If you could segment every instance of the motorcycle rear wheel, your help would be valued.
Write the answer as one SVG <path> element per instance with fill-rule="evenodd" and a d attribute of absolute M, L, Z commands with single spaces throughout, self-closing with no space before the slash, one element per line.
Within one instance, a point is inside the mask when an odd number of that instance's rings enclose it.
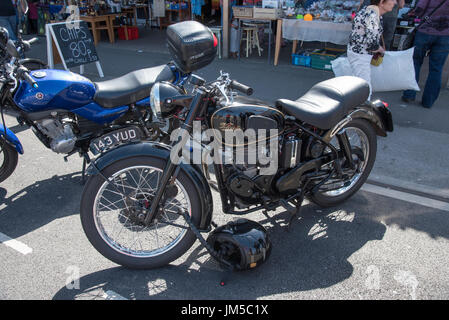
<path fill-rule="evenodd" d="M 158 216 L 158 221 L 146 226 L 137 219 L 135 213 L 144 208 L 149 208 L 151 204 L 151 198 L 155 193 L 165 165 L 163 160 L 151 157 L 135 157 L 117 161 L 106 168 L 101 172 L 110 181 L 105 181 L 101 175 L 91 176 L 87 182 L 82 195 L 80 215 L 83 229 L 90 242 L 103 256 L 116 263 L 132 269 L 151 269 L 164 266 L 183 255 L 195 243 L 196 237 L 178 210 L 187 210 L 190 214 L 191 218 L 194 223 L 200 220 L 200 198 L 190 177 L 182 169 L 178 175 L 175 183 L 176 191 L 171 190 L 172 195 L 177 194 L 172 198 L 168 199 L 163 209 L 163 213 Z"/>
<path fill-rule="evenodd" d="M 17 165 L 18 161 L 18 154 L 17 150 L 6 142 L 2 137 L 0 140 L 0 182 L 2 182 L 8 178 L 14 171 Z"/>
<path fill-rule="evenodd" d="M 353 158 L 357 165 L 357 171 L 350 178 L 345 181 L 338 180 L 335 176 L 322 186 L 314 193 L 309 196 L 310 200 L 322 207 L 330 207 L 338 205 L 345 201 L 357 192 L 366 181 L 371 171 L 375 161 L 377 149 L 377 136 L 373 127 L 368 121 L 361 119 L 355 119 L 348 123 L 344 128 L 348 136 L 352 149 L 357 148 L 363 152 L 364 160 L 360 159 L 353 153 Z M 339 151 L 338 140 L 334 138 L 331 142 Z M 341 187 L 330 188 L 331 183 L 337 186 L 340 182 Z M 342 165 L 345 162 L 341 161 Z"/>

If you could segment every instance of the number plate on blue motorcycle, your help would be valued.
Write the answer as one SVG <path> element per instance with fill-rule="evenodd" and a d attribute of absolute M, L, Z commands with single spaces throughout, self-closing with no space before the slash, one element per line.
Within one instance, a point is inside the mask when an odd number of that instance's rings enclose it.
<path fill-rule="evenodd" d="M 90 151 L 95 155 L 96 155 L 118 145 L 129 142 L 133 141 L 137 141 L 141 139 L 141 130 L 137 127 L 129 127 L 113 131 L 98 138 L 91 141 L 90 146 Z"/>

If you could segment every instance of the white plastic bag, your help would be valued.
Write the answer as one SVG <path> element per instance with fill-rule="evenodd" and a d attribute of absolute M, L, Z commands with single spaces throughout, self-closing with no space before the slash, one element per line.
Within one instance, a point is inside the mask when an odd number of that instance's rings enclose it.
<path fill-rule="evenodd" d="M 420 91 L 419 87 L 415 79 L 415 73 L 413 61 L 413 54 L 414 48 L 402 51 L 386 51 L 382 63 L 378 66 L 371 66 L 371 84 L 373 92 L 391 91 L 395 91 L 411 89 L 411 90 Z M 346 57 L 341 57 L 331 61 L 333 73 L 338 76 L 352 75 L 352 70 L 348 60 Z"/>

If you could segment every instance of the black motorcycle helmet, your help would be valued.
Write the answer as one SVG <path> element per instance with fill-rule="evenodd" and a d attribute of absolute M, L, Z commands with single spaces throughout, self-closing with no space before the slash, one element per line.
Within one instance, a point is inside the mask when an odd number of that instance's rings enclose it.
<path fill-rule="evenodd" d="M 258 223 L 247 219 L 239 219 L 217 228 L 208 236 L 207 241 L 219 254 L 222 258 L 233 266 L 238 271 L 254 268 L 267 260 L 271 251 L 271 242 L 264 227 Z"/>

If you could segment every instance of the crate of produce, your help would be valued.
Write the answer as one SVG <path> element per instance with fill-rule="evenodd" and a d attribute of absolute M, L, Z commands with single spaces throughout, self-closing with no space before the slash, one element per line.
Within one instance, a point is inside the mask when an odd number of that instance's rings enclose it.
<path fill-rule="evenodd" d="M 235 17 L 244 18 L 253 18 L 253 7 L 235 6 L 232 7 L 233 13 L 233 14 Z"/>
<path fill-rule="evenodd" d="M 311 65 L 311 58 L 309 55 L 299 54 L 292 54 L 292 64 L 295 65 L 299 66 L 310 67 Z"/>
<path fill-rule="evenodd" d="M 253 18 L 256 19 L 276 19 L 280 17 L 281 15 L 281 9 L 269 8 L 262 8 L 254 7 L 253 14 Z"/>
<path fill-rule="evenodd" d="M 320 49 L 310 53 L 311 61 L 311 62 L 310 66 L 315 69 L 324 70 L 330 70 L 331 72 L 332 68 L 331 61 L 337 58 L 343 53 L 344 53 L 344 50 L 336 49 L 331 49 L 325 48 L 327 49 Z"/>

